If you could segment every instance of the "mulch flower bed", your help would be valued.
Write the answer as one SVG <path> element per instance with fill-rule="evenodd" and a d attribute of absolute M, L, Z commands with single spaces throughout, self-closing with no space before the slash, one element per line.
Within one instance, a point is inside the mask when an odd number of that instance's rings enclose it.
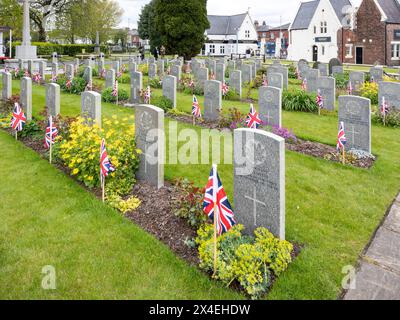
<path fill-rule="evenodd" d="M 323 159 L 329 161 L 338 162 L 342 161 L 340 156 L 335 147 L 317 142 L 307 141 L 299 139 L 298 138 L 296 142 L 286 142 L 286 148 L 291 151 L 314 157 Z M 351 159 L 346 164 L 365 169 L 370 169 L 373 165 L 376 160 L 370 158 L 366 158 L 358 159 L 354 157 L 350 157 Z M 203 128 L 209 129 L 228 130 L 232 129 L 226 128 L 220 128 L 217 122 L 214 121 L 196 120 L 196 125 Z M 192 116 L 188 115 L 183 115 L 167 114 L 167 117 L 171 118 L 180 122 L 189 124 L 193 124 L 193 120 Z"/>

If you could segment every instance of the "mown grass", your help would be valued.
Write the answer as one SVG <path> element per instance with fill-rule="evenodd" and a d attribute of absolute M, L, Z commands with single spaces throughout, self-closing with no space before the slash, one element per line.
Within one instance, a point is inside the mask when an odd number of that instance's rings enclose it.
<path fill-rule="evenodd" d="M 372 130 L 372 143 L 373 153 L 379 158 L 371 170 L 357 169 L 291 152 L 286 152 L 286 224 L 288 240 L 305 245 L 302 253 L 282 276 L 278 279 L 268 297 L 270 299 L 336 299 L 341 290 L 342 268 L 348 265 L 355 265 L 358 257 L 384 215 L 387 208 L 399 190 L 400 166 L 400 129 L 387 128 L 373 125 Z M 295 133 L 300 137 L 332 145 L 336 143 L 337 127 L 337 118 L 334 114 L 321 116 L 303 113 L 283 112 L 283 123 L 285 127 L 293 128 Z M 165 172 L 166 178 L 187 177 L 200 186 L 205 185 L 211 165 L 166 165 Z M 80 111 L 80 97 L 62 94 L 61 113 L 68 115 L 77 115 Z M 219 167 L 221 178 L 231 201 L 233 194 L 233 165 L 225 164 Z M 103 103 L 103 117 L 107 118 L 114 114 L 132 114 L 133 110 Z M 34 86 L 34 115 L 38 115 L 44 105 L 44 88 Z M 179 94 L 178 99 L 178 109 L 186 111 L 190 110 L 192 96 Z M 30 221 L 29 228 L 39 228 L 38 221 Z M 25 282 L 17 280 L 16 284 L 6 281 L 9 286 L 16 287 Z M 178 124 L 179 130 L 194 127 L 184 124 Z M 14 81 L 14 93 L 18 92 L 20 82 Z M 80 247 L 76 246 L 76 255 L 80 254 Z M 18 272 L 23 279 L 23 267 Z M 240 107 L 247 111 L 247 103 Z M 37 188 L 31 195 L 36 198 Z M 167 118 L 166 126 L 167 130 L 170 122 Z M 32 250 L 31 255 L 37 255 L 36 251 Z M 21 240 L 26 241 L 24 232 Z M 25 296 L 30 294 L 23 290 Z M 177 144 L 182 147 L 183 141 Z M 118 291 L 119 283 L 114 290 Z M 76 201 L 70 197 L 68 201 Z"/>

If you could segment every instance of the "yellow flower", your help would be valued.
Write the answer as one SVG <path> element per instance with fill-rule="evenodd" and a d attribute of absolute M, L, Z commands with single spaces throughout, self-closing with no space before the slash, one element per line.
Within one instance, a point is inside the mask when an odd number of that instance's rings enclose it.
<path fill-rule="evenodd" d="M 77 168 L 75 168 L 72 172 L 73 175 L 77 175 L 79 173 L 79 169 Z"/>

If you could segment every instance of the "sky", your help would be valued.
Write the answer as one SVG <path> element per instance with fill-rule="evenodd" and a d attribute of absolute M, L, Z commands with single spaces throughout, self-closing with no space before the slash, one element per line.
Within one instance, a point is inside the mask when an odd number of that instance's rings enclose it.
<path fill-rule="evenodd" d="M 208 14 L 213 15 L 227 15 L 245 13 L 250 7 L 250 14 L 253 20 L 258 20 L 259 22 L 266 21 L 267 25 L 276 26 L 290 22 L 294 19 L 301 0 L 220 0 L 208 0 Z M 150 0 L 117 0 L 125 12 L 120 25 L 122 27 L 137 27 L 137 22 L 142 6 L 150 2 Z M 354 5 L 358 5 L 362 0 L 351 0 Z M 309 0 L 302 0 L 303 3 Z"/>

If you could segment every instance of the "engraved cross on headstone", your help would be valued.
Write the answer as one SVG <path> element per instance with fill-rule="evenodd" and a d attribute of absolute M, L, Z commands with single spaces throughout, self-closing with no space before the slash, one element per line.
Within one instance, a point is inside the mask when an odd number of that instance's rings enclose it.
<path fill-rule="evenodd" d="M 257 227 L 257 204 L 262 205 L 265 207 L 266 207 L 266 203 L 262 202 L 258 200 L 257 199 L 257 190 L 255 185 L 254 187 L 253 198 L 249 196 L 245 196 L 245 198 L 252 201 L 253 203 L 253 208 L 254 222 L 254 226 Z"/>
<path fill-rule="evenodd" d="M 360 132 L 356 132 L 355 129 L 355 128 L 353 125 L 352 128 L 350 132 L 350 133 L 352 136 L 352 141 L 354 145 L 355 143 L 355 136 L 360 134 L 358 133 Z"/>

